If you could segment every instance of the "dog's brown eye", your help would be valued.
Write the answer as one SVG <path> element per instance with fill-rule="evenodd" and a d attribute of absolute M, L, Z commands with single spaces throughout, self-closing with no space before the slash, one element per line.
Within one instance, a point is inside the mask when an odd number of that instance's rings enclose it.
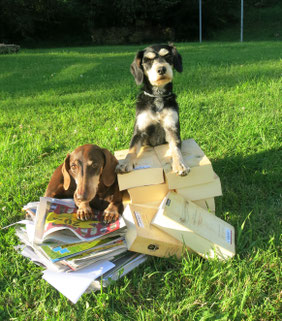
<path fill-rule="evenodd" d="M 73 170 L 73 171 L 77 169 L 77 165 L 73 164 L 71 166 L 71 170 Z"/>
<path fill-rule="evenodd" d="M 91 166 L 93 167 L 91 168 L 97 169 L 98 167 L 98 165 L 93 163 Z"/>

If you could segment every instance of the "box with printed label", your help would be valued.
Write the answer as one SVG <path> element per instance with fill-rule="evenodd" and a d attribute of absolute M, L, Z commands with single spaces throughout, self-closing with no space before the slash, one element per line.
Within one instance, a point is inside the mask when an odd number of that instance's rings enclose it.
<path fill-rule="evenodd" d="M 152 221 L 152 224 L 180 241 L 183 241 L 187 246 L 200 255 L 206 258 L 214 258 L 215 256 L 223 260 L 235 256 L 235 231 L 234 227 L 190 201 L 185 200 L 182 196 L 174 192 L 170 192 L 162 202 L 155 216 Z"/>
<path fill-rule="evenodd" d="M 125 209 L 123 215 L 124 220 L 127 226 L 127 231 L 125 237 L 128 248 L 128 250 L 146 254 L 154 256 L 163 257 L 168 257 L 174 255 L 180 257 L 184 250 L 184 246 L 182 242 L 178 240 L 152 225 L 151 224 L 151 220 L 155 215 L 158 209 L 156 208 L 145 207 L 138 205 L 129 204 Z"/>
<path fill-rule="evenodd" d="M 162 166 L 153 148 L 148 146 L 143 146 L 137 156 L 137 162 L 133 171 L 126 173 L 117 175 L 119 187 L 120 191 L 127 189 L 140 186 L 152 185 L 156 184 L 160 184 L 164 182 L 164 175 Z M 126 157 L 128 150 L 121 150 L 113 153 L 119 162 L 123 162 Z"/>

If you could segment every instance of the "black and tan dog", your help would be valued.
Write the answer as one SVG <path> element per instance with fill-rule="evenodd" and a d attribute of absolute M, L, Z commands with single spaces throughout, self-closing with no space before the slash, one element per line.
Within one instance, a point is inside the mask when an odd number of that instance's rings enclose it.
<path fill-rule="evenodd" d="M 149 145 L 154 146 L 166 143 L 169 143 L 169 147 L 172 155 L 172 168 L 175 173 L 181 176 L 187 175 L 190 169 L 185 166 L 181 152 L 180 126 L 179 123 L 179 108 L 176 100 L 176 96 L 172 91 L 173 67 L 177 72 L 182 72 L 182 59 L 173 44 L 168 45 L 154 45 L 138 52 L 130 68 L 131 72 L 135 79 L 137 85 L 145 84 L 142 90 L 138 97 L 136 108 L 136 118 L 133 136 L 131 140 L 129 152 L 124 161 L 120 162 L 115 170 L 119 173 L 123 173 L 132 171 L 134 167 L 138 153 L 142 145 Z"/>
<path fill-rule="evenodd" d="M 72 153 L 67 155 L 64 161 L 54 172 L 48 185 L 44 196 L 58 198 L 73 198 L 78 208 L 77 213 L 77 218 L 83 220 L 89 220 L 92 216 L 92 207 L 104 211 L 104 221 L 109 222 L 117 219 L 123 213 L 122 195 L 118 188 L 117 177 L 115 170 L 118 162 L 114 156 L 106 149 L 100 148 L 98 145 L 86 144 L 75 149 Z"/>

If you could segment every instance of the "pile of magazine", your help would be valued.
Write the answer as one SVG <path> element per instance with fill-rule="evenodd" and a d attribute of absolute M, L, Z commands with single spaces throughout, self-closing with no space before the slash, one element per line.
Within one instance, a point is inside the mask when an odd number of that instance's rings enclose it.
<path fill-rule="evenodd" d="M 73 199 L 63 200 L 41 197 L 39 202 L 28 203 L 23 209 L 27 219 L 16 223 L 22 224 L 16 227 L 16 234 L 22 243 L 16 248 L 21 254 L 35 263 L 44 267 L 43 278 L 75 304 L 83 293 L 100 289 L 107 286 L 111 282 L 125 275 L 147 259 L 146 255 L 128 251 L 125 239 L 126 226 L 122 216 L 116 222 L 108 223 L 103 223 L 102 211 L 95 211 L 93 220 L 87 221 L 81 221 L 76 218 L 76 207 Z"/>

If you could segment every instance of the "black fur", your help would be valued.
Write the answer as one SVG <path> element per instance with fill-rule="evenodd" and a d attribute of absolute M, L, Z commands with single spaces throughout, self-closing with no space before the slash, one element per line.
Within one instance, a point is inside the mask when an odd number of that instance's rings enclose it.
<path fill-rule="evenodd" d="M 172 93 L 169 97 L 157 98 L 150 97 L 142 93 L 140 93 L 137 100 L 136 109 L 136 117 L 144 111 L 149 111 L 153 113 L 157 113 L 161 108 L 162 110 L 169 109 L 173 109 L 178 113 L 179 108 L 176 99 L 176 95 Z M 155 146 L 167 143 L 166 138 L 166 134 L 164 129 L 161 123 L 151 124 L 143 130 L 141 131 L 138 129 L 135 121 L 134 132 L 130 145 L 130 148 L 140 140 L 142 145 L 146 145 Z M 180 125 L 178 120 L 176 124 L 176 129 L 175 134 L 177 138 L 177 145 L 180 149 L 181 145 L 180 136 Z M 169 93 L 169 91 L 165 90 L 164 93 Z M 144 85 L 144 89 L 146 88 Z"/>
<path fill-rule="evenodd" d="M 144 84 L 142 90 L 137 99 L 136 110 L 136 117 L 144 111 L 151 111 L 152 113 L 156 113 L 166 109 L 174 109 L 179 115 L 179 108 L 176 99 L 176 95 L 172 93 L 173 87 L 172 81 L 170 82 L 160 89 L 159 87 L 152 86 L 148 78 L 144 73 L 144 68 L 152 66 L 152 60 L 145 59 L 143 54 L 149 51 L 157 53 L 163 48 L 169 51 L 168 57 L 161 58 L 161 61 L 165 60 L 179 72 L 183 72 L 182 62 L 182 58 L 173 45 L 154 45 L 137 53 L 135 58 L 131 66 L 130 70 L 136 81 L 137 85 Z M 134 132 L 130 145 L 130 148 L 140 140 L 142 145 L 146 144 L 149 145 L 154 146 L 167 143 L 165 131 L 160 123 L 150 125 L 143 131 L 138 130 L 135 121 Z M 176 125 L 175 134 L 177 138 L 177 147 L 181 147 L 179 118 Z M 143 92 L 145 92 L 157 97 L 150 97 Z"/>
<path fill-rule="evenodd" d="M 180 149 L 181 147 L 179 115 L 179 108 L 176 99 L 176 95 L 172 92 L 173 88 L 172 82 L 173 76 L 173 69 L 182 73 L 182 60 L 181 56 L 173 45 L 154 45 L 137 52 L 135 58 L 130 67 L 130 70 L 135 79 L 137 85 L 143 84 L 142 90 L 137 99 L 136 108 L 136 119 L 134 127 L 134 132 L 130 144 L 130 150 L 124 162 L 118 165 L 116 171 L 120 173 L 131 171 L 134 167 L 137 155 L 139 150 L 142 145 L 147 145 L 156 146 L 161 144 L 168 143 L 172 151 L 173 171 L 180 175 L 187 175 L 189 169 L 184 165 Z"/>

